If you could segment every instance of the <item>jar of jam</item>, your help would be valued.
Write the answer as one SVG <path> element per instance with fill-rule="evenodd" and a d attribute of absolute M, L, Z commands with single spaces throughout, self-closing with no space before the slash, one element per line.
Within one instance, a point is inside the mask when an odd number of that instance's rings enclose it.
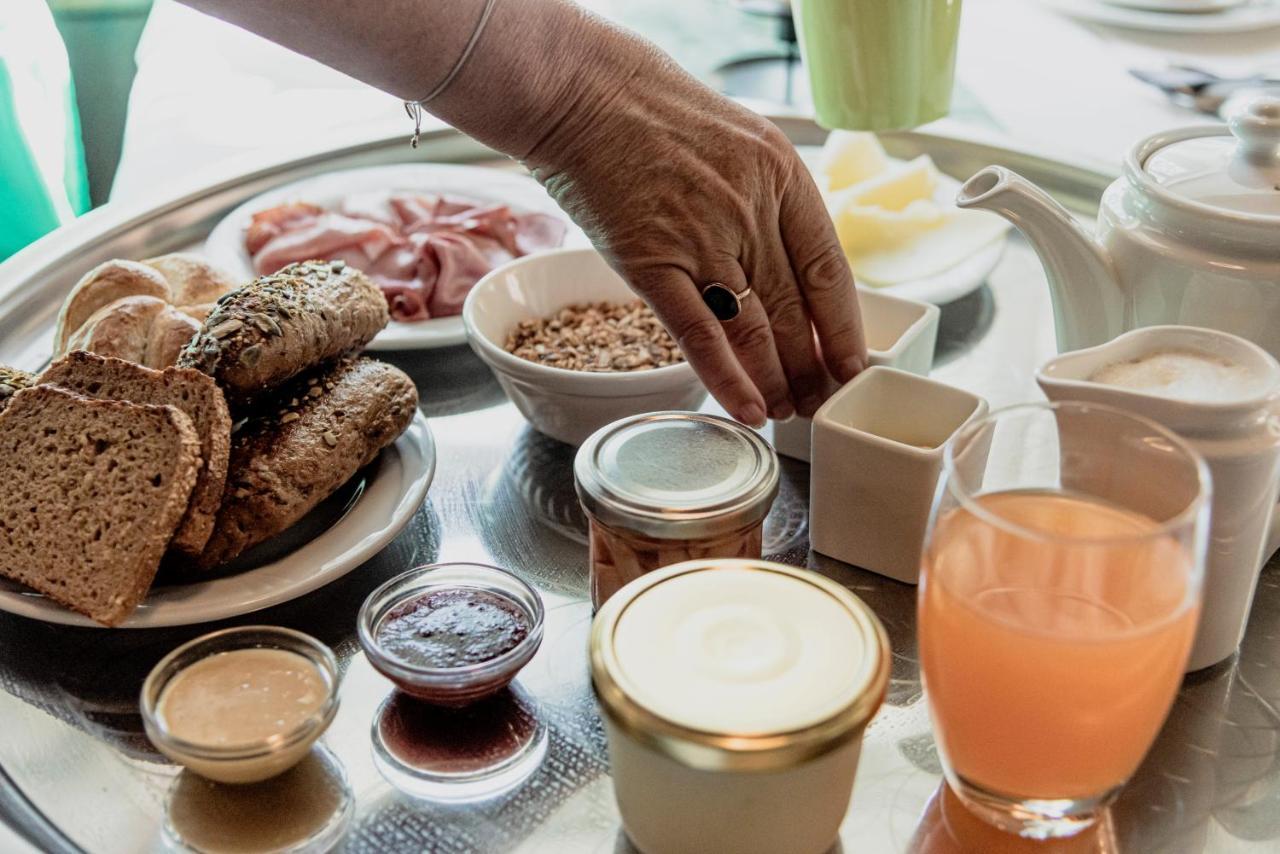
<path fill-rule="evenodd" d="M 687 560 L 710 558 L 761 558 L 763 523 L 778 492 L 779 464 L 772 447 L 754 431 L 728 419 L 696 412 L 656 412 L 622 419 L 600 429 L 586 440 L 577 453 L 574 469 L 578 495 L 589 519 L 592 603 L 597 609 L 620 587 L 650 571 Z"/>

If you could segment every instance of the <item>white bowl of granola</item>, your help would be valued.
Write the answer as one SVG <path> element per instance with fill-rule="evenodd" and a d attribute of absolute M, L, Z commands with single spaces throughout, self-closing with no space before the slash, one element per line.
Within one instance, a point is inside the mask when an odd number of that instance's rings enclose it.
<path fill-rule="evenodd" d="M 595 250 L 566 249 L 520 258 L 491 272 L 477 283 L 465 300 L 462 315 L 470 346 L 493 370 L 503 389 L 534 428 L 555 439 L 577 445 L 600 427 L 624 417 L 651 411 L 699 409 L 707 391 L 650 311 Z"/>

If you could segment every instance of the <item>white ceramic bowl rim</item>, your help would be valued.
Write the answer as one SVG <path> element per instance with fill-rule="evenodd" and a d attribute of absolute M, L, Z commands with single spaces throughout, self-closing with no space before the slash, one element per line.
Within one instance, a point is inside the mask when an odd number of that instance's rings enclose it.
<path fill-rule="evenodd" d="M 693 367 L 687 362 L 647 370 L 616 372 L 586 372 L 550 367 L 525 360 L 510 353 L 481 330 L 476 322 L 479 301 L 484 293 L 505 277 L 517 274 L 524 267 L 562 263 L 567 257 L 600 256 L 594 249 L 564 248 L 517 259 L 493 270 L 474 286 L 465 300 L 462 315 L 469 340 L 475 344 L 479 355 L 493 367 L 511 376 L 531 382 L 551 386 L 558 392 L 594 397 L 620 397 L 659 391 L 670 387 L 673 382 L 685 382 L 693 376 Z"/>

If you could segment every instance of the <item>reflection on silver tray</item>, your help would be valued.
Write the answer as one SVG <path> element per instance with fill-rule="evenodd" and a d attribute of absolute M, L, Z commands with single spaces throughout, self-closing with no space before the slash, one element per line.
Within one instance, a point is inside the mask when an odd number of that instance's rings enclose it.
<path fill-rule="evenodd" d="M 417 381 L 438 443 L 440 470 L 431 498 L 390 546 L 343 578 L 294 602 L 230 622 L 265 621 L 308 630 L 333 646 L 342 664 L 342 709 L 325 740 L 345 770 L 355 799 L 347 851 L 605 853 L 630 851 L 619 825 L 584 653 L 591 614 L 586 594 L 587 558 L 570 472 L 571 451 L 533 433 L 501 395 L 487 370 L 463 348 L 391 357 Z M 502 796 L 463 805 L 409 798 L 384 780 L 373 759 L 369 728 L 391 686 L 367 664 L 352 637 L 356 611 L 367 592 L 404 568 L 437 560 L 479 560 L 507 567 L 538 587 L 547 605 L 545 643 L 519 679 L 546 723 L 546 754 L 526 782 Z M 162 829 L 164 795 L 176 772 L 149 750 L 136 719 L 136 691 L 151 663 L 205 627 L 121 633 L 48 626 L 0 614 L 0 715 L 9 737 L 0 740 L 0 809 L 50 850 L 133 852 L 152 849 Z M 1280 834 L 1280 670 L 1280 566 L 1271 564 L 1262 576 L 1250 627 L 1238 659 L 1188 680 L 1155 749 L 1114 810 L 1115 837 L 1125 853 L 1275 850 Z M 490 153 L 451 132 L 440 132 L 412 153 L 401 138 L 379 141 L 238 177 L 139 217 L 110 209 L 94 213 L 0 266 L 0 362 L 32 367 L 47 355 L 49 334 L 61 295 L 88 267 L 111 256 L 146 257 L 196 242 L 224 212 L 268 187 L 327 169 L 422 158 L 459 162 L 492 162 Z M 907 852 L 939 780 L 915 652 L 915 589 L 810 553 L 806 545 L 807 468 L 785 464 L 783 491 L 768 523 L 766 551 L 790 563 L 809 566 L 851 588 L 878 613 L 888 628 L 894 655 L 888 700 L 866 733 L 854 802 L 842 830 L 844 852 Z M 1016 236 L 988 284 L 944 317 L 942 355 L 933 376 L 978 393 L 997 406 L 1036 397 L 1031 372 L 1054 348 L 1048 295 L 1038 259 Z M 1077 211 L 1089 210 L 1113 176 L 995 146 L 911 133 L 888 135 L 885 146 L 897 158 L 929 153 L 942 170 L 961 178 L 995 161 L 1028 176 Z M 812 122 L 788 118 L 780 123 L 796 142 L 819 144 L 823 134 Z"/>

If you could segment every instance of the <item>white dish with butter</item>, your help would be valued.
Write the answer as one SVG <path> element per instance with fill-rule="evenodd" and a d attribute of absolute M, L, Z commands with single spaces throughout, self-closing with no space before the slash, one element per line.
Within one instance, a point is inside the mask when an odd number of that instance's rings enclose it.
<path fill-rule="evenodd" d="M 363 564 L 391 542 L 422 504 L 435 472 L 436 450 L 425 416 L 419 411 L 404 433 L 349 484 L 291 528 L 255 548 L 231 565 L 235 571 L 188 583 L 154 585 L 144 602 L 117 628 L 150 628 L 197 624 L 249 613 L 301 597 L 339 578 Z M 101 628 L 99 624 L 15 583 L 0 579 L 0 610 L 50 623 Z M 348 505 L 325 507 L 346 498 Z M 326 511 L 337 519 L 318 518 Z M 281 556 L 280 550 L 295 547 Z"/>
<path fill-rule="evenodd" d="M 858 283 L 895 296 L 940 304 L 955 301 L 980 287 L 1002 259 L 1009 225 L 992 216 L 973 216 L 979 212 L 958 210 L 954 202 L 961 183 L 939 172 L 927 156 L 904 162 L 889 158 L 873 134 L 835 131 L 822 148 L 799 149 L 821 190 Z"/>

